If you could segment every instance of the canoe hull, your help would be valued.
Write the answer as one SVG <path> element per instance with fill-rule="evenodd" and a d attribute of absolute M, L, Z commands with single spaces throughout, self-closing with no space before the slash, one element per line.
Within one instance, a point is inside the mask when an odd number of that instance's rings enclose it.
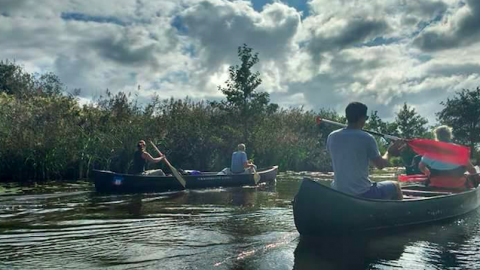
<path fill-rule="evenodd" d="M 185 189 L 174 176 L 149 176 L 126 174 L 120 174 L 109 171 L 94 170 L 93 175 L 96 191 L 105 193 L 126 192 L 130 193 L 143 192 L 158 192 L 178 190 L 189 189 L 195 189 L 219 187 L 244 186 L 251 186 L 256 185 L 253 174 L 221 175 L 216 175 L 216 173 L 205 173 L 201 175 L 182 175 L 186 182 Z M 279 166 L 274 166 L 269 168 L 263 169 L 258 171 L 261 178 L 258 183 L 275 181 Z"/>
<path fill-rule="evenodd" d="M 360 198 L 339 192 L 321 184 L 308 179 L 304 179 L 295 198 L 293 207 L 295 224 L 301 235 L 320 235 L 335 232 L 365 231 L 398 227 L 432 222 L 447 219 L 468 213 L 475 209 L 479 206 L 480 198 L 479 188 L 460 193 L 412 200 L 396 201 L 383 201 Z"/>

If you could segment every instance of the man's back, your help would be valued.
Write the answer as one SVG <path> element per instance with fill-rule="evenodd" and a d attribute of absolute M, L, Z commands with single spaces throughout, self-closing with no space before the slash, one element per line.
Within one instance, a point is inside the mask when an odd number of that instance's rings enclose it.
<path fill-rule="evenodd" d="M 234 173 L 241 173 L 245 171 L 244 164 L 246 161 L 247 163 L 247 156 L 245 152 L 243 151 L 237 151 L 232 154 L 231 166 L 230 170 Z"/>
<path fill-rule="evenodd" d="M 375 139 L 369 134 L 361 130 L 344 128 L 333 132 L 328 136 L 327 143 L 327 149 L 331 155 L 333 167 L 335 174 L 335 179 L 331 187 L 343 192 L 354 195 L 358 195 L 366 192 L 370 189 L 371 183 L 368 177 L 368 171 L 369 161 L 380 157 L 380 155 Z"/>

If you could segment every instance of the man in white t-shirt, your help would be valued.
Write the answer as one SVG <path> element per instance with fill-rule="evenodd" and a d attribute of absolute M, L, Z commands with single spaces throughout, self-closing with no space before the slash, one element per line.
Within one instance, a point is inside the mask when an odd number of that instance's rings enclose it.
<path fill-rule="evenodd" d="M 334 172 L 334 180 L 332 183 L 332 188 L 348 194 L 373 199 L 402 199 L 403 197 L 401 189 L 398 183 L 393 181 L 372 182 L 369 178 L 369 162 L 372 162 L 377 168 L 382 169 L 388 165 L 389 153 L 390 149 L 398 148 L 405 142 L 397 141 L 391 145 L 385 155 L 381 156 L 376 142 L 373 136 L 362 130 L 368 117 L 367 114 L 367 106 L 359 102 L 352 102 L 346 108 L 346 117 L 348 121 L 348 126 L 344 128 L 334 131 L 328 136 L 327 143 L 327 149 L 331 156 Z"/>

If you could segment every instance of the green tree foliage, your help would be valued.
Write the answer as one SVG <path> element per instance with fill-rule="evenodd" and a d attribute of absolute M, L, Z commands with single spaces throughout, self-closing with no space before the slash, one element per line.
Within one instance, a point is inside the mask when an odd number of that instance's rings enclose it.
<path fill-rule="evenodd" d="M 11 62 L 7 61 L 0 61 L 0 93 L 3 93 L 20 97 L 25 96 L 30 94 L 34 91 L 35 87 L 35 80 L 33 74 L 25 73 L 22 67 Z"/>
<path fill-rule="evenodd" d="M 473 149 L 480 141 L 480 88 L 477 87 L 477 89 L 473 90 L 464 89 L 456 93 L 454 97 L 450 99 L 450 98 L 445 102 L 439 103 L 445 107 L 441 111 L 437 113 L 438 121 L 441 123 L 452 127 L 455 139 L 460 143 L 468 145 Z"/>
<path fill-rule="evenodd" d="M 390 123 L 382 120 L 378 115 L 378 111 L 372 111 L 366 124 L 365 129 L 370 130 L 384 134 L 398 136 L 398 126 L 396 122 Z"/>
<path fill-rule="evenodd" d="M 269 105 L 269 94 L 265 92 L 259 92 L 255 90 L 262 82 L 259 71 L 252 73 L 252 67 L 259 62 L 258 53 L 253 53 L 251 49 L 245 44 L 238 48 L 238 56 L 241 62 L 241 65 L 230 66 L 229 71 L 229 80 L 226 81 L 226 87 L 219 87 L 219 89 L 226 97 L 226 102 L 224 102 L 222 108 L 230 112 L 231 116 L 239 120 L 243 133 L 243 141 L 247 143 L 251 142 L 250 138 L 252 131 L 252 127 L 262 120 L 262 117 L 267 110 L 274 111 L 279 107 L 274 104 Z"/>
<path fill-rule="evenodd" d="M 410 107 L 405 102 L 403 106 L 397 114 L 395 119 L 395 123 L 398 131 L 398 135 L 404 138 L 417 138 L 424 137 L 427 132 L 427 127 L 425 126 L 428 122 L 428 120 L 417 113 L 415 108 Z"/>
<path fill-rule="evenodd" d="M 397 124 L 395 122 L 391 123 L 382 120 L 378 115 L 378 111 L 372 111 L 367 122 L 365 126 L 365 129 L 389 135 L 398 136 Z M 382 153 L 387 150 L 388 145 L 389 141 L 388 143 L 385 139 L 378 137 L 375 138 L 378 144 L 379 148 Z"/>
<path fill-rule="evenodd" d="M 165 153 L 173 164 L 179 164 L 183 168 L 213 168 L 219 160 L 219 154 L 230 142 L 228 136 L 221 136 L 223 130 L 222 125 L 222 117 L 218 110 L 205 101 L 195 102 L 187 98 L 183 100 L 168 99 L 158 103 L 156 107 L 156 115 L 158 115 L 156 122 L 156 126 L 157 130 L 153 131 L 154 137 L 160 148 L 167 149 Z"/>
<path fill-rule="evenodd" d="M 107 89 L 104 95 L 81 107 L 75 96 L 65 95 L 66 89 L 54 74 L 38 76 L 24 73 L 22 68 L 11 63 L 1 63 L 0 68 L 16 75 L 1 74 L 2 78 L 11 78 L 3 82 L 9 90 L 0 92 L 0 180 L 20 180 L 75 179 L 89 176 L 92 169 L 104 169 L 127 173 L 132 165 L 132 158 L 136 143 L 140 139 L 153 140 L 176 166 L 184 169 L 219 170 L 229 166 L 231 155 L 238 143 L 244 141 L 244 131 L 235 114 L 241 112 L 240 104 L 226 101 L 222 103 L 203 101 L 195 102 L 188 98 L 182 100 L 153 98 L 146 106 L 138 106 L 136 94 L 120 92 L 113 94 Z M 247 114 L 249 138 L 247 149 L 257 165 L 263 167 L 278 164 L 285 170 L 331 170 L 329 159 L 324 147 L 325 140 L 332 127 L 320 128 L 315 124 L 315 115 L 319 114 L 328 119 L 340 120 L 334 111 L 306 111 L 301 108 L 278 109 L 278 105 L 269 103 L 268 94 L 254 92 L 249 98 Z M 168 170 L 162 163 L 150 165 Z M 148 147 L 150 154 L 156 155 L 152 148 Z"/>
<path fill-rule="evenodd" d="M 424 138 L 430 135 L 427 131 L 426 124 L 429 122 L 425 118 L 420 116 L 416 111 L 415 108 L 413 108 L 404 103 L 401 109 L 397 112 L 394 124 L 396 127 L 397 131 L 395 135 L 406 139 L 413 138 Z M 417 154 L 408 146 L 401 154 L 401 158 L 405 166 L 409 169 L 412 164 L 414 158 Z"/>
<path fill-rule="evenodd" d="M 21 67 L 9 62 L 0 62 L 0 180 L 19 180 L 74 179 L 88 177 L 93 169 L 103 169 L 126 173 L 130 170 L 137 140 L 153 140 L 177 168 L 215 171 L 229 166 L 232 153 L 239 142 L 246 142 L 248 155 L 260 167 L 278 164 L 282 170 L 294 170 L 331 171 L 331 163 L 325 148 L 326 137 L 337 127 L 329 125 L 316 125 L 314 116 L 345 123 L 345 118 L 330 110 L 311 111 L 300 108 L 281 108 L 269 102 L 269 94 L 255 91 L 261 82 L 258 72 L 253 74 L 249 69 L 259 60 L 246 45 L 238 49 L 242 65 L 230 68 L 230 78 L 226 88 L 220 88 L 228 98 L 222 102 L 196 101 L 189 99 L 161 99 L 155 96 L 147 105 L 139 105 L 135 91 L 129 93 L 119 92 L 115 94 L 108 90 L 99 98 L 81 106 L 75 96 L 65 94 L 67 89 L 54 74 L 48 73 L 41 76 L 25 73 Z M 366 128 L 388 134 L 406 136 L 419 136 L 426 131 L 421 127 L 427 123 L 405 104 L 394 123 L 382 121 L 376 111 L 372 113 Z M 443 123 L 453 126 L 457 131 L 462 129 L 454 124 L 469 116 L 450 109 L 458 107 L 453 100 L 472 98 L 465 93 L 445 103 L 445 108 L 439 116 Z M 478 109 L 474 105 L 476 101 L 472 101 L 472 107 L 466 106 L 464 110 L 478 116 Z M 149 166 L 169 171 L 163 162 Z M 471 137 L 456 133 L 457 139 L 466 140 Z M 148 146 L 147 150 L 156 157 L 155 152 Z"/>

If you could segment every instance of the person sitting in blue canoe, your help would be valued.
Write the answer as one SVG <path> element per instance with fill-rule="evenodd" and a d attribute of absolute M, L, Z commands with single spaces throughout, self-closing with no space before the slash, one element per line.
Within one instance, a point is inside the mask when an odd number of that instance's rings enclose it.
<path fill-rule="evenodd" d="M 253 173 L 256 169 L 257 167 L 252 162 L 247 159 L 247 155 L 245 151 L 246 147 L 245 148 L 245 144 L 239 144 L 237 150 L 232 155 L 231 163 L 230 172 L 235 174 L 247 172 L 248 173 Z"/>
<path fill-rule="evenodd" d="M 396 199 L 401 200 L 403 197 L 400 185 L 396 182 L 392 181 L 372 182 L 369 178 L 369 163 L 371 162 L 379 169 L 385 168 L 389 163 L 389 152 L 397 150 L 405 145 L 404 141 L 399 140 L 390 145 L 384 156 L 380 154 L 377 143 L 373 136 L 362 130 L 368 118 L 367 113 L 368 108 L 365 104 L 358 102 L 351 102 L 346 108 L 345 112 L 348 123 L 347 127 L 331 132 L 327 139 L 327 150 L 330 154 L 334 172 L 334 180 L 331 185 L 334 189 L 348 194 L 371 199 Z"/>
<path fill-rule="evenodd" d="M 137 144 L 137 151 L 135 151 L 133 159 L 133 167 L 131 171 L 134 174 L 150 175 L 161 176 L 165 176 L 165 174 L 162 169 L 151 170 L 147 170 L 145 169 L 147 162 L 147 161 L 155 163 L 157 163 L 163 160 L 165 156 L 163 155 L 159 157 L 155 158 L 154 158 L 147 152 L 146 151 L 146 144 L 144 140 L 140 140 Z"/>

